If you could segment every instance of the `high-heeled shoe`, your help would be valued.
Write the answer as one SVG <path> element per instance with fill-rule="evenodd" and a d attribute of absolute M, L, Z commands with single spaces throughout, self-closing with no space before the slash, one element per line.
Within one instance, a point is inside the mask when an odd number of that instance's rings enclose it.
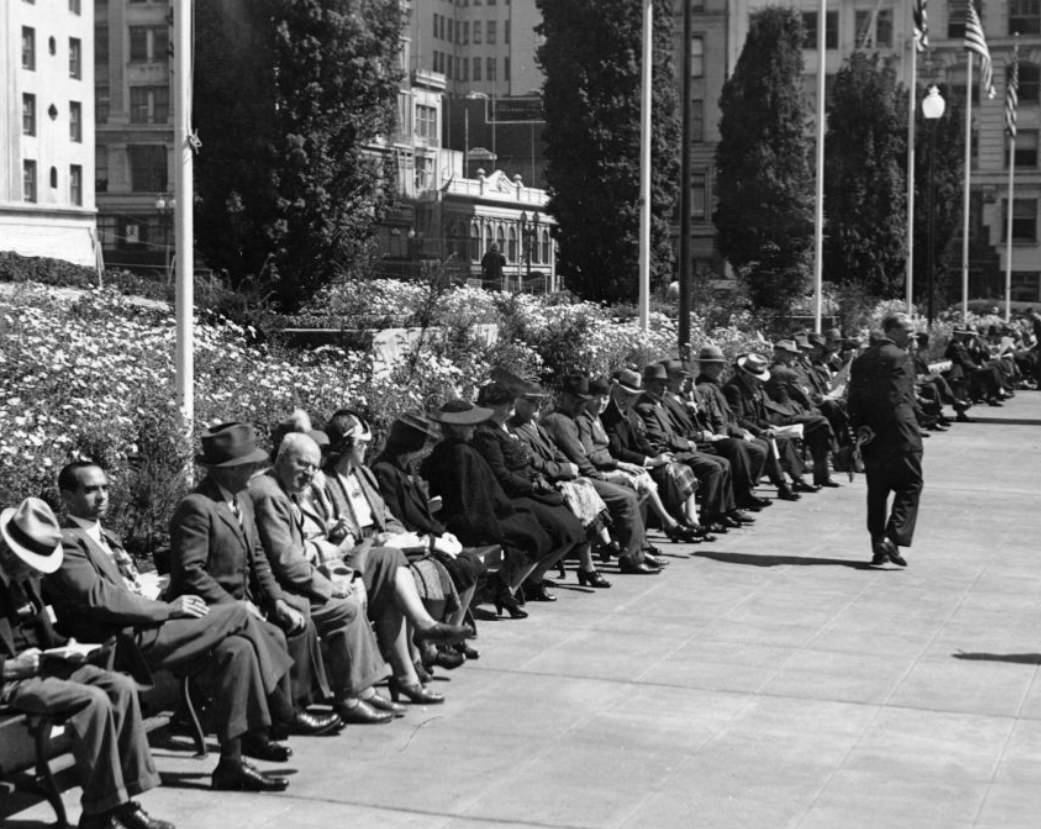
<path fill-rule="evenodd" d="M 432 681 L 434 679 L 434 675 L 428 670 L 421 659 L 418 659 L 413 662 L 414 669 L 420 682 L 425 683 Z"/>
<path fill-rule="evenodd" d="M 580 586 L 590 586 L 596 588 L 610 588 L 612 583 L 609 583 L 598 570 L 586 571 L 579 569 L 576 572 Z"/>
<path fill-rule="evenodd" d="M 599 557 L 602 562 L 606 563 L 610 561 L 612 557 L 619 558 L 622 554 L 621 548 L 617 541 L 612 540 L 608 543 L 600 544 L 598 552 Z"/>
<path fill-rule="evenodd" d="M 478 660 L 480 655 L 479 651 L 469 646 L 464 642 L 460 643 L 457 643 L 453 646 L 456 651 L 464 656 L 468 660 Z"/>
<path fill-rule="evenodd" d="M 472 637 L 473 631 L 465 625 L 452 625 L 440 622 L 436 622 L 428 628 L 416 630 L 413 637 L 417 644 L 425 641 L 432 642 L 450 643 Z"/>
<path fill-rule="evenodd" d="M 523 619 L 528 617 L 528 613 L 521 609 L 516 597 L 509 593 L 508 589 L 503 589 L 493 600 L 497 615 L 501 616 L 505 607 L 511 619 Z"/>
<path fill-rule="evenodd" d="M 441 704 L 445 701 L 445 696 L 430 691 L 418 682 L 413 684 L 406 684 L 391 676 L 388 685 L 388 689 L 393 701 L 397 702 L 402 696 L 413 704 Z"/>

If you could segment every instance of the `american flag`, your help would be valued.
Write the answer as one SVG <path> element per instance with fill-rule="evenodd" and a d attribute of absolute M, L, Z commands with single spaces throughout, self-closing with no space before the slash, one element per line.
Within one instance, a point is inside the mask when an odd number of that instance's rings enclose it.
<path fill-rule="evenodd" d="M 1018 36 L 1014 41 L 1013 55 L 1007 78 L 1005 105 L 1005 118 L 1006 130 L 1010 138 L 1015 139 L 1017 134 L 1017 116 L 1019 76 L 1018 53 Z"/>
<path fill-rule="evenodd" d="M 991 59 L 980 19 L 975 7 L 974 0 L 968 0 L 964 36 L 964 45 L 967 50 L 979 55 L 981 63 L 981 80 L 987 92 L 988 98 L 995 98 L 996 92 L 993 83 L 993 71 Z"/>
<path fill-rule="evenodd" d="M 917 51 L 921 52 L 926 50 L 929 45 L 928 38 L 927 7 L 927 0 L 912 0 L 912 7 L 914 31 L 914 40 Z"/>

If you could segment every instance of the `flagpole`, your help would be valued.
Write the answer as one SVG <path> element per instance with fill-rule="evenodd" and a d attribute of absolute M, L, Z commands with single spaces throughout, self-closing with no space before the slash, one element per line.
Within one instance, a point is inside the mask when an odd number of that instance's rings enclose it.
<path fill-rule="evenodd" d="M 966 94 L 965 144 L 963 208 L 962 251 L 962 319 L 964 323 L 968 321 L 969 269 L 969 240 L 971 164 L 972 112 L 973 53 L 969 50 L 967 57 Z"/>
<path fill-rule="evenodd" d="M 652 154 L 651 140 L 652 124 L 653 0 L 644 0 L 643 13 L 640 133 L 641 138 L 640 159 L 640 187 L 638 305 L 639 327 L 645 333 L 649 328 L 651 242 L 651 177 Z M 684 48 L 691 49 L 688 42 Z"/>
<path fill-rule="evenodd" d="M 194 425 L 194 364 L 193 325 L 194 309 L 193 286 L 194 265 L 193 250 L 193 157 L 191 115 L 192 77 L 192 0 L 177 0 L 174 6 L 174 73 L 175 189 L 175 204 L 174 208 L 176 261 L 175 315 L 176 319 L 175 374 L 176 393 L 186 435 L 191 437 Z"/>
<path fill-rule="evenodd" d="M 822 333 L 823 221 L 825 138 L 826 45 L 827 0 L 820 0 L 817 38 L 818 60 L 817 93 L 815 226 L 814 293 L 814 329 L 816 333 Z"/>
<path fill-rule="evenodd" d="M 909 94 L 907 172 L 907 252 L 906 275 L 907 311 L 909 315 L 913 313 L 914 261 L 914 220 L 915 198 L 915 138 L 917 99 L 917 42 L 913 36 L 910 43 L 911 55 Z"/>
<path fill-rule="evenodd" d="M 1011 285 L 1012 263 L 1012 233 L 1014 206 L 1014 187 L 1015 153 L 1016 139 L 1014 135 L 1009 135 L 1009 165 L 1008 188 L 1008 201 L 1006 223 L 1006 257 L 1005 280 L 1005 322 L 1009 322 L 1011 318 Z"/>

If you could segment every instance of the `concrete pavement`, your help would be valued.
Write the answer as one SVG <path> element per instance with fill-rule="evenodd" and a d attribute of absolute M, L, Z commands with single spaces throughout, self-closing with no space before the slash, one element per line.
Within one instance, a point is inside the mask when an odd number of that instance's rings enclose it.
<path fill-rule="evenodd" d="M 977 420 L 927 440 L 922 514 L 908 569 L 865 570 L 870 551 L 864 525 L 864 478 L 834 490 L 771 506 L 753 527 L 695 547 L 661 544 L 673 562 L 659 577 L 616 576 L 611 591 L 579 589 L 572 571 L 553 605 L 534 605 L 527 621 L 483 621 L 476 643 L 482 657 L 435 683 L 449 698 L 444 706 L 415 707 L 391 726 L 350 728 L 337 738 L 294 739 L 292 786 L 283 796 L 213 794 L 206 790 L 213 762 L 158 748 L 157 761 L 167 785 L 141 799 L 148 811 L 192 829 L 330 827 L 659 827 L 835 829 L 893 827 L 1038 827 L 1041 823 L 1041 505 L 1041 393 L 1023 391 L 1003 408 L 973 408 Z M 25 829 L 51 817 L 46 806 L 36 805 L 12 817 L 9 826 Z M 75 816 L 78 791 L 69 790 L 66 800 Z"/>

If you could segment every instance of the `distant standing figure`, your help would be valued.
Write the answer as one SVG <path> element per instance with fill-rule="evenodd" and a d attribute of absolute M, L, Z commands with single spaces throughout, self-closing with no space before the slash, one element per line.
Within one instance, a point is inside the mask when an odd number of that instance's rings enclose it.
<path fill-rule="evenodd" d="M 506 264 L 506 258 L 499 250 L 496 243 L 492 243 L 487 251 L 481 259 L 481 264 L 484 282 L 501 283 L 504 275 L 504 268 Z"/>
<path fill-rule="evenodd" d="M 906 348 L 910 335 L 910 321 L 906 314 L 895 314 L 884 318 L 882 335 L 852 362 L 848 404 L 851 423 L 861 444 L 867 482 L 867 526 L 871 536 L 873 556 L 872 565 L 880 565 L 888 560 L 901 566 L 907 565 L 898 548 L 911 546 L 923 483 L 922 468 L 922 442 L 915 414 L 915 372 Z M 887 506 L 890 492 L 894 495 L 891 510 Z"/>

